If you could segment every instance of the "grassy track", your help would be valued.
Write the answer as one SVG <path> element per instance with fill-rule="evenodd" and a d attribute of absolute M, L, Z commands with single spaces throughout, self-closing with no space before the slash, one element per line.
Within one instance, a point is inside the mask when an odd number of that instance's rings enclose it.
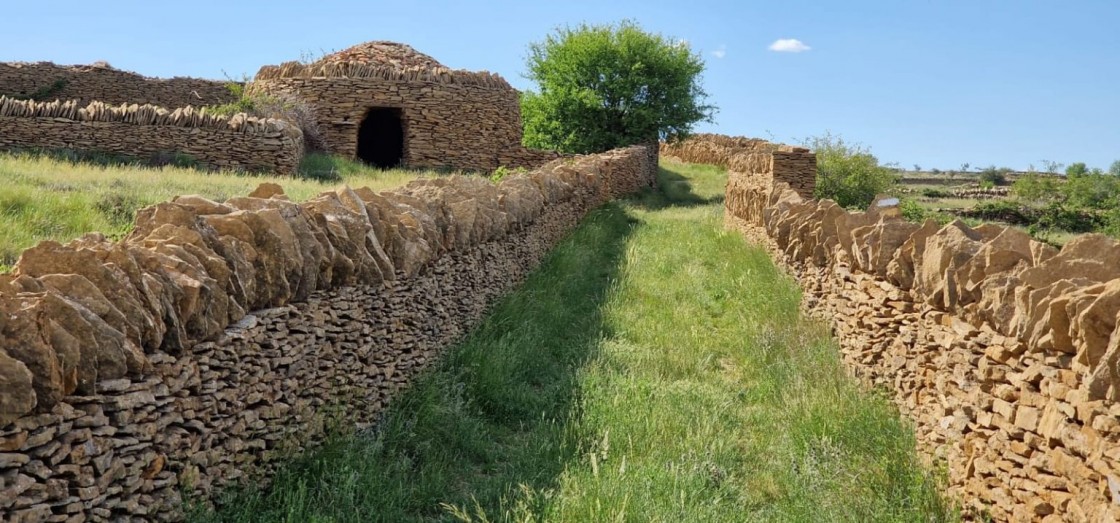
<path fill-rule="evenodd" d="M 775 268 L 764 252 L 719 229 L 724 175 L 715 168 L 670 164 L 662 171 L 662 191 L 598 209 L 560 246 L 520 290 L 501 302 L 483 325 L 392 407 L 378 434 L 340 438 L 285 468 L 268 491 L 247 490 L 228 497 L 221 513 L 195 513 L 196 520 L 249 521 L 814 521 L 942 521 L 956 518 L 914 455 L 912 435 L 884 399 L 863 393 L 842 371 L 835 346 L 822 327 L 798 319 L 798 288 Z"/>
<path fill-rule="evenodd" d="M 23 250 L 43 240 L 52 239 L 64 242 L 89 232 L 98 231 L 112 237 L 123 235 L 131 229 L 134 213 L 137 209 L 184 194 L 198 194 L 217 200 L 246 195 L 262 182 L 280 183 L 292 199 L 302 200 L 345 183 L 355 187 L 367 186 L 379 190 L 398 186 L 425 173 L 404 170 L 384 171 L 366 168 L 355 163 L 317 155 L 309 159 L 304 166 L 327 181 L 229 173 L 210 173 L 194 169 L 171 167 L 156 168 L 131 165 L 102 165 L 86 162 L 73 162 L 46 155 L 0 152 L 0 272 L 15 261 Z M 326 170 L 335 168 L 332 176 L 322 176 Z"/>

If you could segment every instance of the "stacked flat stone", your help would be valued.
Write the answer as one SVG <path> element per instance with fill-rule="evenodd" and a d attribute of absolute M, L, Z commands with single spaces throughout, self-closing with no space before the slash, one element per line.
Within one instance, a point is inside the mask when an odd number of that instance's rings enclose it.
<path fill-rule="evenodd" d="M 560 156 L 555 152 L 530 150 L 523 147 L 519 93 L 495 73 L 452 70 L 405 45 L 388 42 L 371 42 L 342 51 L 311 64 L 287 63 L 277 66 L 265 66 L 258 72 L 251 87 L 254 92 L 291 94 L 303 99 L 315 109 L 329 152 L 355 158 L 358 147 L 358 133 L 363 119 L 372 107 L 400 108 L 404 134 L 403 162 L 407 167 L 491 171 L 500 166 L 532 168 Z"/>
<path fill-rule="evenodd" d="M 962 501 L 973 516 L 985 513 L 1000 521 L 1102 521 L 1120 519 L 1120 368 L 1120 265 L 1120 243 L 1100 235 L 1080 235 L 1059 251 L 1014 228 L 987 224 L 974 228 L 958 221 L 945 225 L 906 223 L 891 209 L 848 212 L 829 200 L 810 200 L 773 175 L 731 170 L 726 192 L 726 224 L 769 248 L 776 260 L 797 277 L 805 291 L 803 308 L 834 326 L 846 364 L 859 378 L 892 391 L 896 405 L 915 422 L 920 451 L 948 466 L 950 494 Z"/>
<path fill-rule="evenodd" d="M 185 78 L 160 79 L 144 77 L 140 75 L 103 66 L 62 66 L 47 62 L 32 63 L 0 63 L 0 95 L 17 96 L 27 96 L 50 89 L 51 97 L 64 100 L 77 100 L 82 103 L 97 101 L 115 105 L 124 103 L 168 107 L 219 105 L 235 101 L 237 97 L 227 88 L 228 82 Z M 62 87 L 56 91 L 50 88 L 57 83 Z"/>
<path fill-rule="evenodd" d="M 95 100 L 84 106 L 77 100 L 45 102 L 18 100 L 0 96 L 0 149 L 39 147 L 102 151 L 143 158 L 159 153 L 178 152 L 190 155 L 205 166 L 216 169 L 265 171 L 294 175 L 303 156 L 303 136 L 299 128 L 284 120 L 259 118 L 241 114 L 229 116 L 212 114 L 189 106 L 172 110 L 150 105 L 124 104 L 115 107 Z"/>
<path fill-rule="evenodd" d="M 181 518 L 181 493 L 209 500 L 224 486 L 250 481 L 263 486 L 281 458 L 321 442 L 329 422 L 366 426 L 375 422 L 395 395 L 477 322 L 492 303 L 519 283 L 586 213 L 605 202 L 655 183 L 656 150 L 633 148 L 552 162 L 530 173 L 507 176 L 497 186 L 481 178 L 454 177 L 420 180 L 391 191 L 341 188 L 300 204 L 289 201 L 277 185 L 262 185 L 253 194 L 220 203 L 189 195 L 140 211 L 132 234 L 118 243 L 93 234 L 65 245 L 47 241 L 23 253 L 11 274 L 0 275 L 0 521 L 141 520 Z"/>
<path fill-rule="evenodd" d="M 687 139 L 660 143 L 660 154 L 685 162 L 715 165 L 741 173 L 748 173 L 758 178 L 751 182 L 767 189 L 774 180 L 785 183 L 806 198 L 812 197 L 815 186 L 817 172 L 815 155 L 805 148 L 772 143 L 759 139 L 708 134 L 697 134 Z"/>

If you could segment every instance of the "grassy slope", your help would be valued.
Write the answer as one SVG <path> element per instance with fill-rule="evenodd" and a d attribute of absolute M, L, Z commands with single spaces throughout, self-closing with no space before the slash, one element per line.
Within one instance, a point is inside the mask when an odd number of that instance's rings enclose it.
<path fill-rule="evenodd" d="M 134 210 L 184 194 L 198 194 L 217 200 L 249 194 L 260 182 L 280 183 L 293 199 L 302 200 L 345 183 L 354 187 L 369 186 L 378 190 L 398 186 L 424 173 L 408 171 L 382 171 L 364 168 L 354 163 L 327 158 L 314 158 L 304 167 L 320 175 L 327 169 L 336 168 L 335 180 L 327 181 L 227 173 L 209 173 L 197 170 L 171 167 L 158 168 L 129 166 L 109 166 L 65 161 L 42 155 L 0 153 L 0 247 L 0 270 L 14 262 L 23 250 L 49 238 L 64 242 L 89 232 L 98 231 L 112 237 L 120 236 L 132 228 Z"/>
<path fill-rule="evenodd" d="M 821 326 L 799 320 L 797 287 L 774 267 L 765 253 L 720 228 L 723 173 L 713 168 L 669 164 L 662 174 L 663 191 L 595 211 L 520 289 L 499 304 L 483 325 L 391 408 L 379 434 L 337 439 L 281 471 L 270 490 L 243 492 L 230 498 L 220 514 L 195 514 L 195 519 L 231 521 L 436 521 L 444 520 L 587 521 L 940 521 L 954 518 L 917 462 L 910 433 L 884 399 L 862 393 L 841 369 L 835 346 Z"/>

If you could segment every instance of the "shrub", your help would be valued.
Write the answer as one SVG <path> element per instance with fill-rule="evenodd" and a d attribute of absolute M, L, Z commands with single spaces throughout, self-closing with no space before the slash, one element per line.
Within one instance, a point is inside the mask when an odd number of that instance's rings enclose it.
<path fill-rule="evenodd" d="M 40 102 L 49 101 L 56 99 L 58 94 L 67 87 L 68 81 L 64 79 L 57 79 L 51 83 L 28 94 L 4 93 L 0 93 L 0 95 L 19 100 L 28 100 Z"/>
<path fill-rule="evenodd" d="M 994 201 L 981 202 L 976 205 L 969 214 L 973 217 L 987 221 L 1000 221 L 1013 224 L 1028 224 L 1034 222 L 1036 219 L 1027 212 L 1019 205 L 1015 202 L 1010 200 L 992 200 Z"/>
<path fill-rule="evenodd" d="M 1114 208 L 1120 198 L 1120 178 L 1114 176 L 1090 172 L 1086 173 L 1069 175 L 1065 184 L 1061 188 L 1061 192 L 1070 206 L 1076 208 L 1101 209 Z"/>
<path fill-rule="evenodd" d="M 245 84 L 234 82 L 229 82 L 225 85 L 236 98 L 235 101 L 225 104 L 205 107 L 207 113 L 230 116 L 241 112 L 255 117 L 282 119 L 294 124 L 302 131 L 306 150 L 310 152 L 321 152 L 326 150 L 326 143 L 314 112 L 305 100 L 289 93 L 272 94 L 257 92 Z"/>
<path fill-rule="evenodd" d="M 523 174 L 529 172 L 525 167 L 518 167 L 511 169 L 505 166 L 500 166 L 492 172 L 488 177 L 491 182 L 497 183 L 506 177 L 515 174 Z"/>
<path fill-rule="evenodd" d="M 1084 209 L 1073 207 L 1061 202 L 1052 202 L 1043 209 L 1041 215 L 1037 221 L 1038 227 L 1046 229 L 1059 229 L 1071 232 L 1080 233 L 1092 232 L 1102 228 L 1105 224 L 1105 217 Z"/>
<path fill-rule="evenodd" d="M 1084 162 L 1077 162 L 1068 166 L 1065 171 L 1066 175 L 1070 177 L 1089 174 L 1089 170 L 1087 166 Z"/>
<path fill-rule="evenodd" d="M 898 178 L 890 169 L 880 165 L 878 160 L 865 146 L 845 142 L 840 136 L 826 133 L 821 136 L 808 138 L 802 143 L 816 153 L 818 171 L 816 183 L 815 197 L 832 199 L 844 208 L 865 208 L 870 205 L 876 196 L 884 192 L 897 182 Z"/>
<path fill-rule="evenodd" d="M 946 198 L 951 197 L 951 194 L 947 191 L 940 189 L 930 188 L 926 188 L 921 191 L 921 195 L 924 197 L 933 199 Z"/>
<path fill-rule="evenodd" d="M 990 186 L 1001 186 L 1007 184 L 1007 173 L 1011 171 L 1009 168 L 997 168 L 994 166 L 990 166 L 981 171 L 979 178 L 982 184 L 986 183 Z"/>
<path fill-rule="evenodd" d="M 902 216 L 907 220 L 913 222 L 921 223 L 929 216 L 930 212 L 919 204 L 919 203 L 911 199 L 902 199 L 899 206 Z"/>
<path fill-rule="evenodd" d="M 1031 173 L 1021 177 L 1014 182 L 1011 187 L 1011 191 L 1013 195 L 1022 200 L 1029 202 L 1045 202 L 1056 198 L 1060 196 L 1060 192 L 1058 187 L 1059 183 L 1053 176 L 1042 175 L 1035 173 Z"/>

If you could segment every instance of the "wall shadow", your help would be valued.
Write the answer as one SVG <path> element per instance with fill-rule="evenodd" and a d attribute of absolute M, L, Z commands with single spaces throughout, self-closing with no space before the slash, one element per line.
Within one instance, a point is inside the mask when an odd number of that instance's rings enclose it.
<path fill-rule="evenodd" d="M 722 203 L 724 199 L 724 193 L 708 197 L 697 194 L 693 191 L 693 182 L 688 178 L 661 165 L 658 169 L 658 187 L 654 189 L 648 189 L 632 198 L 632 202 L 638 207 L 645 210 L 657 210 L 675 207 L 694 207 Z"/>
<path fill-rule="evenodd" d="M 232 491 L 219 501 L 219 512 L 195 508 L 189 519 L 202 521 L 457 521 L 456 512 L 500 518 L 520 499 L 521 488 L 541 492 L 556 488 L 560 475 L 584 442 L 567 426 L 578 417 L 580 369 L 596 357 L 600 341 L 611 336 L 603 319 L 603 306 L 624 262 L 626 244 L 637 223 L 618 202 L 609 203 L 593 211 L 556 247 L 518 289 L 497 302 L 483 322 L 395 400 L 373 432 L 339 437 L 285 465 L 274 477 L 270 489 Z"/>

